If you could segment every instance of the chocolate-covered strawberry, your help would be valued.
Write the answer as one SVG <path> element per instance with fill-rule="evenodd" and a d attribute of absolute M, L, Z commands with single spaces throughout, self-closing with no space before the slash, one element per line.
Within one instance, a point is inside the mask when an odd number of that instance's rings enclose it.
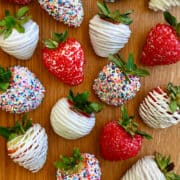
<path fill-rule="evenodd" d="M 105 66 L 98 76 L 94 81 L 93 88 L 95 90 L 95 94 L 104 102 L 110 105 L 117 106 L 124 104 L 124 102 L 135 97 L 136 93 L 140 90 L 141 83 L 139 78 L 150 74 L 146 70 L 137 68 L 137 67 L 134 63 L 134 59 L 132 54 L 129 55 L 127 63 L 125 62 L 120 54 L 116 54 L 118 55 L 110 55 L 109 57 L 110 63 Z"/>
<path fill-rule="evenodd" d="M 51 124 L 56 134 L 57 134 L 67 139 L 77 139 L 86 135 L 90 133 L 93 128 L 95 124 L 95 114 L 93 113 L 96 113 L 102 110 L 102 105 L 98 103 L 88 101 L 89 93 L 90 92 L 79 93 L 75 96 L 72 91 L 70 91 L 68 97 L 64 98 L 62 98 L 56 103 L 52 109 L 50 118 L 51 122 Z"/>
<path fill-rule="evenodd" d="M 79 27 L 83 21 L 84 13 L 83 5 L 81 0 L 59 0 L 61 1 L 53 0 L 38 0 L 38 1 L 43 9 L 47 11 L 49 15 L 53 16 L 56 20 L 64 23 L 71 27 Z"/>
<path fill-rule="evenodd" d="M 106 123 L 101 132 L 100 139 L 100 150 L 102 155 L 104 159 L 112 161 L 125 160 L 133 157 L 137 155 L 137 154 L 140 150 L 142 145 L 143 137 L 148 138 L 146 139 L 151 139 L 152 137 L 144 132 L 140 131 L 138 128 L 138 124 L 133 121 L 134 117 L 130 116 L 128 116 L 126 108 L 123 105 L 121 108 L 122 113 L 122 117 L 123 118 L 118 121 L 113 121 Z"/>
<path fill-rule="evenodd" d="M 168 24 L 162 23 L 164 24 L 158 24 L 150 30 L 149 34 L 147 36 L 146 41 L 144 45 L 143 50 L 141 57 L 141 62 L 145 65 L 149 66 L 162 65 L 166 65 L 175 63 L 179 61 L 180 59 L 180 23 L 177 22 L 177 19 L 168 12 L 164 12 L 164 17 Z"/>
<path fill-rule="evenodd" d="M 5 69 L 1 67 L 0 68 L 0 109 L 11 113 L 15 113 L 17 114 L 27 112 L 36 109 L 41 103 L 44 97 L 45 90 L 43 86 L 40 81 L 36 77 L 28 68 L 19 66 L 15 66 Z"/>
<path fill-rule="evenodd" d="M 61 156 L 59 161 L 55 162 L 55 165 L 57 169 L 56 178 L 58 180 L 100 180 L 101 178 L 101 169 L 99 163 L 99 162 L 94 155 L 86 153 L 80 153 L 79 149 L 74 149 L 73 152 L 72 157 L 65 156 Z"/>
<path fill-rule="evenodd" d="M 117 10 L 113 12 L 110 11 L 105 2 L 101 3 L 102 2 L 97 2 L 97 5 L 99 9 L 99 13 L 93 17 L 90 21 L 89 26 L 89 32 L 91 43 L 95 52 L 98 56 L 104 57 L 108 57 L 109 54 L 113 54 L 118 53 L 120 49 L 124 47 L 126 43 L 127 43 L 131 33 L 131 31 L 129 28 L 129 24 L 133 23 L 129 16 L 131 13 L 131 11 L 122 14 Z"/>
<path fill-rule="evenodd" d="M 171 83 L 169 83 L 166 89 L 159 87 L 154 88 L 153 90 L 149 92 L 140 105 L 139 109 L 139 113 L 144 122 L 149 126 L 155 128 L 166 128 L 176 124 L 180 122 L 180 86 L 175 86 Z"/>
<path fill-rule="evenodd" d="M 27 60 L 31 58 L 36 48 L 39 38 L 39 27 L 36 22 L 35 22 L 31 20 L 31 16 L 27 16 L 26 14 L 28 13 L 29 9 L 28 7 L 23 7 L 16 12 L 14 16 L 11 15 L 9 11 L 5 11 L 5 17 L 1 20 L 0 21 L 0 47 L 7 53 L 13 56 L 18 59 L 23 60 Z"/>
<path fill-rule="evenodd" d="M 28 119 L 26 115 L 24 115 L 21 121 L 17 121 L 15 125 L 15 126 L 7 128 L 3 127 L 0 127 L 0 135 L 4 137 L 7 141 L 7 152 L 9 157 L 16 163 L 32 172 L 36 172 L 40 170 L 43 166 L 46 160 L 48 146 L 47 135 L 44 128 L 42 128 L 40 124 L 32 124 L 32 120 Z"/>
<path fill-rule="evenodd" d="M 136 162 L 125 174 L 121 179 L 122 180 L 180 180 L 180 176 L 176 174 L 173 172 L 172 171 L 174 168 L 174 164 L 175 163 L 171 162 L 170 156 L 168 157 L 166 157 L 159 153 L 155 153 L 155 155 L 153 156 L 146 156 Z"/>
<path fill-rule="evenodd" d="M 69 85 L 73 86 L 78 85 L 83 82 L 84 76 L 84 65 L 85 61 L 84 52 L 80 43 L 76 40 L 72 38 L 67 38 L 68 34 L 67 30 L 65 32 L 60 34 L 56 33 L 52 33 L 52 39 L 45 40 L 44 43 L 45 46 L 42 51 L 42 60 L 46 68 L 53 74 L 61 81 Z"/>
<path fill-rule="evenodd" d="M 149 3 L 149 8 L 155 11 L 162 10 L 160 11 L 165 11 L 174 6 L 180 6 L 180 0 L 150 0 Z"/>

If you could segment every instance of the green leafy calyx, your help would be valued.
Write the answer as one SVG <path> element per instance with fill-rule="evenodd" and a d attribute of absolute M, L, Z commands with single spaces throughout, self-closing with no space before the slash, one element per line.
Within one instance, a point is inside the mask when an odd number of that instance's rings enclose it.
<path fill-rule="evenodd" d="M 11 70 L 10 72 L 9 68 L 5 69 L 1 67 L 0 68 L 0 91 L 4 91 L 2 92 L 6 91 L 9 87 L 10 83 L 10 81 L 12 77 Z"/>
<path fill-rule="evenodd" d="M 172 112 L 179 111 L 180 109 L 180 86 L 175 86 L 171 83 L 169 83 L 167 88 L 168 94 L 169 92 L 170 102 L 169 106 L 171 111 Z"/>
<path fill-rule="evenodd" d="M 13 30 L 14 29 L 15 29 L 20 33 L 24 33 L 25 31 L 25 29 L 23 25 L 28 22 L 31 18 L 31 16 L 26 16 L 27 12 L 28 14 L 29 8 L 27 7 L 23 7 L 19 9 L 14 15 L 13 17 L 8 10 L 5 11 L 5 15 L 4 19 L 0 20 L 0 34 L 3 34 L 4 35 L 4 39 L 8 38 L 11 34 Z"/>
<path fill-rule="evenodd" d="M 129 54 L 129 56 L 127 62 L 125 62 L 125 61 L 121 55 L 119 54 L 114 55 L 110 54 L 108 58 L 111 61 L 119 67 L 126 77 L 126 78 L 129 82 L 129 79 L 127 75 L 133 75 L 143 77 L 149 75 L 149 72 L 147 70 L 143 69 L 137 68 L 136 64 L 134 63 L 134 59 L 133 54 Z"/>
<path fill-rule="evenodd" d="M 105 20 L 109 21 L 113 23 L 122 23 L 128 25 L 132 23 L 132 19 L 128 16 L 132 13 L 132 10 L 129 11 L 125 13 L 121 14 L 120 14 L 119 10 L 115 10 L 114 12 L 111 12 L 105 2 L 97 2 L 98 10 L 99 8 L 99 13 L 98 13 L 101 18 Z"/>
<path fill-rule="evenodd" d="M 169 12 L 165 11 L 163 14 L 166 21 L 173 27 L 174 27 L 178 35 L 180 36 L 180 21 L 178 24 L 176 17 L 171 15 Z"/>
<path fill-rule="evenodd" d="M 46 47 L 50 49 L 54 49 L 58 47 L 59 43 L 61 43 L 65 41 L 67 39 L 68 35 L 68 31 L 67 30 L 63 33 L 58 34 L 60 33 L 52 33 L 51 38 L 53 39 L 48 39 L 43 41 L 43 42 L 45 46 Z"/>
<path fill-rule="evenodd" d="M 155 153 L 155 158 L 156 164 L 157 164 L 159 168 L 165 176 L 166 178 L 166 180 L 180 180 L 180 176 L 176 174 L 173 172 L 172 171 L 174 168 L 174 163 L 172 162 L 171 161 L 170 155 L 169 157 L 166 157 L 159 153 Z"/>
<path fill-rule="evenodd" d="M 88 101 L 89 95 L 90 95 L 89 92 L 79 93 L 76 94 L 78 95 L 74 95 L 74 94 L 71 89 L 69 92 L 68 99 L 71 103 L 72 102 L 73 109 L 76 110 L 81 113 L 82 112 L 88 114 L 90 114 L 94 112 L 96 113 L 101 111 L 103 107 L 102 104 Z"/>
<path fill-rule="evenodd" d="M 139 130 L 138 128 L 138 124 L 132 120 L 135 118 L 132 116 L 128 116 L 127 110 L 126 110 L 125 106 L 121 106 L 122 117 L 123 118 L 119 120 L 119 125 L 125 129 L 126 131 L 127 132 L 132 136 L 134 137 L 137 133 L 138 134 L 146 138 L 147 139 L 153 139 L 151 138 L 153 137 L 148 134 Z"/>
<path fill-rule="evenodd" d="M 79 150 L 80 149 L 75 148 L 73 151 L 72 157 L 64 156 L 65 155 L 60 156 L 60 160 L 55 162 L 55 167 L 61 171 L 65 173 L 71 174 L 75 172 L 78 172 L 82 166 L 83 158 Z"/>
<path fill-rule="evenodd" d="M 27 130 L 32 126 L 32 120 L 27 118 L 27 117 L 26 113 L 22 118 L 21 121 L 16 121 L 15 125 L 14 126 L 9 128 L 1 127 L 0 128 L 0 136 L 1 136 L 8 140 L 9 141 L 17 137 L 17 136 L 24 135 Z"/>

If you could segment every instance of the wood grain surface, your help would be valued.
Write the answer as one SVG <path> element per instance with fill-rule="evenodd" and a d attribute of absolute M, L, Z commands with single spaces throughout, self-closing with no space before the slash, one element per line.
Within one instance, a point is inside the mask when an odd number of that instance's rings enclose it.
<path fill-rule="evenodd" d="M 98 73 L 103 67 L 107 63 L 107 59 L 100 58 L 96 56 L 91 46 L 88 33 L 88 24 L 90 19 L 97 13 L 96 0 L 83 0 L 85 12 L 84 20 L 80 28 L 74 29 L 66 26 L 56 21 L 43 10 L 39 6 L 38 2 L 34 0 L 29 6 L 33 19 L 40 25 L 40 41 L 32 59 L 25 61 L 18 60 L 8 55 L 1 50 L 0 51 L 0 65 L 5 66 L 20 65 L 25 66 L 32 70 L 42 82 L 46 89 L 46 96 L 40 107 L 36 110 L 29 113 L 29 116 L 33 118 L 33 121 L 39 123 L 46 128 L 48 136 L 49 148 L 47 161 L 43 169 L 37 173 L 33 174 L 13 163 L 6 153 L 6 143 L 4 139 L 0 138 L 0 180 L 51 180 L 56 179 L 55 175 L 56 171 L 53 162 L 58 159 L 60 154 L 71 154 L 73 147 L 79 147 L 82 152 L 94 153 L 99 160 L 102 170 L 102 180 L 118 180 L 128 168 L 140 158 L 145 155 L 148 155 L 158 151 L 165 154 L 171 154 L 172 158 L 176 165 L 175 171 L 180 174 L 180 158 L 179 154 L 180 150 L 180 146 L 179 142 L 180 136 L 180 124 L 164 130 L 154 130 L 144 125 L 138 114 L 137 110 L 140 103 L 149 90 L 158 85 L 164 86 L 170 81 L 176 84 L 180 84 L 180 63 L 173 65 L 148 68 L 151 74 L 150 76 L 141 79 L 142 85 L 141 91 L 137 95 L 135 98 L 127 102 L 128 111 L 131 115 L 136 114 L 136 119 L 140 124 L 141 129 L 151 134 L 154 137 L 152 141 L 144 140 L 142 148 L 138 155 L 134 158 L 125 161 L 113 162 L 106 161 L 101 158 L 99 150 L 99 138 L 101 130 L 104 124 L 111 120 L 116 120 L 121 116 L 120 109 L 113 107 L 104 105 L 104 109 L 101 113 L 97 114 L 96 125 L 90 135 L 75 141 L 70 140 L 66 140 L 56 135 L 51 128 L 49 119 L 51 109 L 58 99 L 67 95 L 68 92 L 71 87 L 62 83 L 47 71 L 43 65 L 41 59 L 42 40 L 50 37 L 50 32 L 59 32 L 69 29 L 69 36 L 77 38 L 82 44 L 84 48 L 86 57 L 85 76 L 84 82 L 80 85 L 72 88 L 76 92 L 81 92 L 85 90 L 91 91 L 91 100 L 99 101 L 92 90 L 92 83 Z M 134 52 L 136 63 L 142 67 L 139 60 L 145 38 L 150 28 L 159 22 L 164 22 L 163 17 L 161 12 L 156 13 L 148 9 L 148 0 L 122 0 L 109 6 L 113 9 L 118 9 L 123 12 L 129 9 L 134 9 L 133 17 L 133 24 L 131 25 L 132 35 L 129 42 L 121 52 L 126 58 L 129 52 Z M 13 125 L 18 116 L 10 114 L 0 111 L 0 126 L 8 126 Z M 8 8 L 11 12 L 15 12 L 20 6 L 8 3 L 5 1 L 0 0 L 0 18 L 4 17 L 4 10 Z M 171 8 L 171 12 L 180 19 L 180 8 Z"/>

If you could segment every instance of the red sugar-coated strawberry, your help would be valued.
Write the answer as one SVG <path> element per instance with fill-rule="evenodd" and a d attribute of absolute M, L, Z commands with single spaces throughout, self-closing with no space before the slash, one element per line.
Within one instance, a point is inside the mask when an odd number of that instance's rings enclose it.
<path fill-rule="evenodd" d="M 180 59 L 180 23 L 177 23 L 177 19 L 168 12 L 164 12 L 164 16 L 165 20 L 171 25 L 163 24 L 158 24 L 153 28 L 151 30 L 146 39 L 145 45 L 144 45 L 142 54 L 141 59 L 142 63 L 149 66 L 162 65 L 166 65 L 178 62 Z"/>
<path fill-rule="evenodd" d="M 53 74 L 61 81 L 69 85 L 76 86 L 74 85 L 78 85 L 83 82 L 84 76 L 84 72 L 83 74 L 85 60 L 84 57 L 84 52 L 80 43 L 76 40 L 71 38 L 72 39 L 68 38 L 66 41 L 67 35 L 67 31 L 61 34 L 53 33 L 52 36 L 53 40 L 49 39 L 44 41 L 45 46 L 42 51 L 42 59 L 44 64 L 49 71 Z"/>
<path fill-rule="evenodd" d="M 140 151 L 142 144 L 143 137 L 149 139 L 153 138 L 151 136 L 145 133 L 138 130 L 138 126 L 137 123 L 133 122 L 133 117 L 128 117 L 126 109 L 123 105 L 121 108 L 122 114 L 122 120 L 109 122 L 104 127 L 101 133 L 100 142 L 100 147 L 101 153 L 105 160 L 106 159 L 112 161 L 125 160 L 135 156 Z"/>
<path fill-rule="evenodd" d="M 31 2 L 31 0 L 8 0 L 9 2 L 19 4 L 27 4 Z"/>

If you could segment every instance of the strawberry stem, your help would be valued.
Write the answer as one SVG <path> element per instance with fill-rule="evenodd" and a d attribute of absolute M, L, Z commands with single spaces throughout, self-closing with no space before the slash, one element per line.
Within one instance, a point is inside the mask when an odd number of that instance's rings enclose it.
<path fill-rule="evenodd" d="M 52 33 L 51 38 L 53 39 L 48 39 L 43 41 L 43 42 L 45 46 L 46 47 L 50 49 L 54 49 L 58 47 L 59 43 L 61 43 L 65 41 L 66 41 L 66 40 L 68 36 L 68 31 L 67 30 L 63 33 L 58 34 L 60 33 Z"/>
<path fill-rule="evenodd" d="M 169 106 L 172 113 L 176 112 L 174 111 L 179 111 L 180 109 L 180 86 L 175 86 L 171 83 L 169 83 L 167 89 L 167 90 L 169 94 L 170 99 L 170 103 Z"/>
<path fill-rule="evenodd" d="M 132 23 L 132 19 L 128 16 L 134 11 L 131 10 L 125 13 L 121 14 L 120 14 L 119 10 L 115 10 L 114 12 L 111 12 L 105 2 L 101 2 L 103 3 L 97 1 L 97 5 L 99 10 L 99 13 L 98 13 L 101 18 L 110 22 L 117 23 L 122 23 L 128 25 Z"/>
<path fill-rule="evenodd" d="M 180 180 L 180 176 L 172 172 L 171 172 L 174 168 L 174 163 L 169 161 L 171 161 L 171 160 L 170 156 L 166 157 L 159 153 L 155 153 L 155 158 L 156 164 L 157 164 L 159 168 L 165 176 L 167 180 Z"/>
<path fill-rule="evenodd" d="M 11 34 L 13 29 L 15 29 L 20 33 L 24 33 L 25 31 L 24 27 L 22 26 L 26 23 L 31 19 L 31 16 L 26 16 L 27 12 L 28 14 L 29 8 L 27 7 L 23 7 L 21 8 L 16 12 L 14 16 L 11 16 L 10 12 L 7 10 L 5 11 L 5 15 L 4 19 L 0 20 L 0 35 L 2 34 L 4 35 L 4 39 L 8 38 Z"/>
<path fill-rule="evenodd" d="M 146 133 L 139 130 L 138 127 L 139 126 L 136 122 L 132 121 L 134 120 L 134 117 L 132 116 L 128 116 L 127 109 L 126 110 L 125 106 L 121 106 L 122 117 L 123 118 L 119 120 L 119 125 L 125 129 L 126 131 L 127 132 L 132 136 L 134 137 L 136 134 L 142 135 L 141 136 L 146 138 L 147 139 L 152 139 L 152 136 Z"/>
<path fill-rule="evenodd" d="M 4 91 L 2 92 L 6 91 L 9 87 L 10 83 L 10 81 L 12 77 L 11 70 L 10 72 L 9 68 L 5 69 L 1 67 L 0 68 L 0 91 Z"/>
<path fill-rule="evenodd" d="M 15 125 L 12 127 L 7 128 L 3 127 L 0 126 L 0 136 L 4 137 L 5 139 L 9 141 L 17 137 L 17 136 L 25 134 L 25 133 L 32 125 L 32 120 L 27 118 L 27 116 L 28 115 L 24 114 L 21 119 L 20 121 L 16 121 Z"/>
<path fill-rule="evenodd" d="M 93 113 L 94 112 L 96 113 L 101 111 L 103 107 L 102 104 L 88 101 L 89 95 L 90 95 L 89 92 L 79 93 L 76 94 L 78 95 L 74 95 L 73 91 L 71 90 L 70 89 L 69 94 L 67 98 L 72 102 L 73 108 L 74 109 L 80 112 L 80 113 L 83 112 L 89 114 Z"/>
<path fill-rule="evenodd" d="M 83 156 L 82 158 L 80 151 L 78 150 L 80 149 L 74 148 L 72 157 L 64 156 L 65 155 L 60 156 L 60 161 L 57 161 L 54 163 L 55 167 L 62 171 L 66 172 L 69 171 L 73 172 L 79 169 L 81 164 L 83 160 Z"/>
<path fill-rule="evenodd" d="M 168 23 L 173 27 L 174 27 L 178 35 L 179 37 L 180 35 L 180 23 L 178 23 L 176 17 L 171 15 L 168 11 L 165 11 L 163 14 L 166 21 Z"/>
<path fill-rule="evenodd" d="M 122 57 L 120 53 L 115 55 L 110 54 L 108 58 L 111 61 L 117 66 L 119 67 L 124 74 L 126 78 L 127 81 L 130 81 L 128 77 L 128 75 L 133 75 L 137 76 L 142 77 L 149 75 L 149 72 L 147 70 L 143 69 L 137 68 L 136 64 L 134 62 L 134 58 L 133 54 L 130 53 L 128 57 L 128 59 L 126 63 L 123 57 Z"/>

